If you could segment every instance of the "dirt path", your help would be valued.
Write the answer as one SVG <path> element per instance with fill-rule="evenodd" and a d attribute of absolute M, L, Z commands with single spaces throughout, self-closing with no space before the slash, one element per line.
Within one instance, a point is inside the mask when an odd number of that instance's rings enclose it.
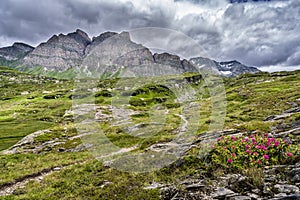
<path fill-rule="evenodd" d="M 175 115 L 179 117 L 180 117 L 183 122 L 183 123 L 178 132 L 177 137 L 175 140 L 165 143 L 158 143 L 151 146 L 148 149 L 155 152 L 163 152 L 161 151 L 167 152 L 173 154 L 177 156 L 180 156 L 186 153 L 192 146 L 192 142 L 189 141 L 189 142 L 183 137 L 180 136 L 184 135 L 188 130 L 188 128 L 189 122 L 184 115 L 178 114 Z"/>
<path fill-rule="evenodd" d="M 178 137 L 179 136 L 183 134 L 187 131 L 187 127 L 189 123 L 185 116 L 181 114 L 176 114 L 176 116 L 180 117 L 183 122 L 184 122 L 179 131 Z"/>

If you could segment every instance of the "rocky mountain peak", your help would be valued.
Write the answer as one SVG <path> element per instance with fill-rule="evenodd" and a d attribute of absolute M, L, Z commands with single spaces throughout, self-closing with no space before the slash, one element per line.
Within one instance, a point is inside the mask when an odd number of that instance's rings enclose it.
<path fill-rule="evenodd" d="M 27 53 L 31 52 L 31 51 L 35 48 L 27 44 L 19 42 L 16 42 L 11 46 L 0 48 L 0 62 L 1 64 L 3 60 L 5 64 L 5 61 L 15 61 L 20 59 L 24 57 Z"/>
<path fill-rule="evenodd" d="M 52 37 L 48 39 L 47 43 L 57 42 L 58 40 L 58 36 L 57 35 L 53 35 Z M 43 43 L 42 42 L 42 44 L 43 44 Z"/>
<path fill-rule="evenodd" d="M 155 62 L 160 64 L 164 64 L 174 66 L 181 66 L 181 61 L 179 56 L 164 52 L 165 53 L 157 54 L 159 53 L 155 53 L 153 56 Z"/>
<path fill-rule="evenodd" d="M 247 73 L 257 73 L 261 71 L 254 67 L 250 67 L 243 64 L 238 61 L 234 60 L 233 61 L 219 62 L 217 62 L 217 69 L 220 71 L 225 75 L 229 77 L 231 77 L 242 74 Z"/>
<path fill-rule="evenodd" d="M 123 31 L 125 32 L 121 32 L 118 36 L 119 37 L 122 39 L 129 40 L 131 40 L 129 32 Z"/>
<path fill-rule="evenodd" d="M 91 40 L 87 34 L 87 33 L 84 32 L 79 29 L 77 29 L 76 32 L 70 33 L 68 33 L 66 37 L 69 37 L 75 40 L 79 43 L 81 43 L 85 45 L 86 46 L 91 43 Z"/>
<path fill-rule="evenodd" d="M 58 35 L 54 35 L 45 43 L 65 43 L 71 41 L 69 40 L 74 40 L 79 43 L 81 43 L 86 46 L 91 43 L 91 40 L 87 34 L 79 29 L 78 28 L 75 32 L 69 33 L 66 35 L 61 33 Z M 43 42 L 42 44 L 44 44 Z"/>
<path fill-rule="evenodd" d="M 149 49 L 139 44 L 134 43 L 130 38 L 130 34 L 127 32 L 123 32 L 118 34 L 111 32 L 106 32 L 95 38 L 94 38 L 92 43 L 87 47 L 86 54 L 87 58 L 92 53 L 95 58 L 101 58 L 100 64 L 106 65 L 109 64 L 121 66 L 136 66 L 144 64 L 149 64 L 154 62 L 152 55 Z"/>
<path fill-rule="evenodd" d="M 96 37 L 93 37 L 92 40 L 91 44 L 87 46 L 85 53 L 88 54 L 93 48 L 101 43 L 107 39 L 113 36 L 117 35 L 117 33 L 113 32 L 105 32 Z"/>
<path fill-rule="evenodd" d="M 77 29 L 76 32 L 78 34 L 85 38 L 86 40 L 91 42 L 91 40 L 86 32 L 82 31 L 81 29 Z"/>
<path fill-rule="evenodd" d="M 254 67 L 250 67 L 242 64 L 239 61 L 235 60 L 231 61 L 219 62 L 212 60 L 208 58 L 198 57 L 190 59 L 191 63 L 200 68 L 209 71 L 211 71 L 222 76 L 231 77 L 246 73 L 257 73 L 261 71 Z"/>
<path fill-rule="evenodd" d="M 27 52 L 31 51 L 35 48 L 27 44 L 20 42 L 16 42 L 11 46 L 17 48 L 26 52 Z"/>
<path fill-rule="evenodd" d="M 113 36 L 118 34 L 115 32 L 111 32 L 107 31 L 109 32 L 105 32 L 96 37 L 94 37 L 93 36 L 92 41 L 94 44 L 98 44 L 102 42 L 108 38 Z"/>
<path fill-rule="evenodd" d="M 62 71 L 79 66 L 85 54 L 85 50 L 87 46 L 91 43 L 91 40 L 86 33 L 78 29 L 74 32 L 66 34 L 68 35 L 61 34 L 57 35 L 53 35 L 48 41 L 39 45 L 29 54 L 24 58 L 22 65 L 29 67 L 39 66 L 43 66 L 46 70 L 52 70 L 54 69 L 58 71 Z"/>

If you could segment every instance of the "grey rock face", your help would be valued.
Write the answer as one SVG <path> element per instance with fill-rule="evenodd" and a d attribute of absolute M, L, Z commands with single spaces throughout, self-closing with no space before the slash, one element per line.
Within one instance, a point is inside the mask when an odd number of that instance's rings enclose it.
<path fill-rule="evenodd" d="M 181 66 L 181 61 L 179 56 L 170 54 L 168 53 L 163 53 L 161 54 L 155 53 L 153 56 L 156 63 L 163 64 L 165 64 L 173 66 Z"/>
<path fill-rule="evenodd" d="M 58 71 L 63 71 L 80 65 L 82 59 L 85 53 L 85 49 L 87 45 L 91 43 L 91 41 L 87 34 L 80 30 L 76 30 L 76 32 L 65 35 L 61 34 L 57 36 L 55 35 L 49 39 L 46 43 L 42 43 L 35 49 L 23 59 L 23 65 L 30 67 L 38 66 L 42 66 L 49 70 L 54 69 Z"/>
<path fill-rule="evenodd" d="M 277 198 L 271 199 L 269 200 L 299 200 L 300 198 L 300 194 L 292 194 L 294 195 L 290 195 Z"/>
<path fill-rule="evenodd" d="M 123 32 L 119 34 L 109 34 L 105 37 L 100 35 L 98 39 L 94 39 L 96 44 L 92 44 L 90 49 L 88 53 L 83 61 L 83 66 L 87 66 L 93 70 L 94 70 L 95 66 L 98 66 L 98 70 L 97 70 L 100 74 L 106 72 L 112 73 L 122 68 L 126 67 L 130 68 L 130 71 L 134 72 L 140 69 L 141 66 L 144 70 L 143 73 L 148 73 L 146 68 L 154 63 L 153 57 L 149 49 L 145 47 L 140 44 L 137 44 L 131 41 L 130 36 L 128 32 Z M 107 38 L 104 41 L 103 38 Z M 114 35 L 109 37 L 109 35 Z"/>
<path fill-rule="evenodd" d="M 7 59 L 5 60 L 12 61 L 17 60 L 25 56 L 26 54 L 34 49 L 35 48 L 31 46 L 23 43 L 19 43 L 17 42 L 12 45 L 12 46 L 0 48 L 0 58 Z"/>
<path fill-rule="evenodd" d="M 33 50 L 35 48 L 27 44 L 18 42 L 16 42 L 11 46 L 17 49 L 25 52 L 29 52 Z"/>
<path fill-rule="evenodd" d="M 298 168 L 296 168 L 292 170 L 287 174 L 289 179 L 293 182 L 298 182 L 299 184 L 300 180 L 300 167 Z"/>
<path fill-rule="evenodd" d="M 212 195 L 212 197 L 217 199 L 224 198 L 226 196 L 235 194 L 234 193 L 234 192 L 228 189 L 221 187 L 222 188 L 217 188 L 216 190 Z"/>
<path fill-rule="evenodd" d="M 106 32 L 104 33 L 103 33 L 96 37 L 93 37 L 92 42 L 91 44 L 87 46 L 86 50 L 86 54 L 88 54 L 91 50 L 104 41 L 109 38 L 118 34 L 114 32 Z"/>
<path fill-rule="evenodd" d="M 153 56 L 155 63 L 156 63 L 169 66 L 175 69 L 177 70 L 175 71 L 190 72 L 197 72 L 197 70 L 195 66 L 188 61 L 184 59 L 185 60 L 181 60 L 179 56 L 170 54 L 168 53 L 160 53 L 162 54 L 155 53 Z"/>
<path fill-rule="evenodd" d="M 233 196 L 235 197 L 230 197 L 229 200 L 251 200 L 251 197 L 247 196 Z"/>
<path fill-rule="evenodd" d="M 291 194 L 299 193 L 299 188 L 297 186 L 284 184 L 285 185 L 277 184 L 273 187 L 278 190 L 278 192 L 282 193 Z"/>

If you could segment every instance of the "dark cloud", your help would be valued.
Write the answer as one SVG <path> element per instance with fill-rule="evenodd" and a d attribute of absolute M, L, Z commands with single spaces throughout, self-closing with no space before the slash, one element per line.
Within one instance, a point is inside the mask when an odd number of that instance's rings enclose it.
<path fill-rule="evenodd" d="M 59 1 L 61 0 L 45 0 L 41 1 L 37 0 L 4 0 L 0 2 L 0 34 L 2 38 L 8 38 L 12 41 L 19 40 L 35 44 L 50 37 L 51 35 L 63 32 L 64 33 L 72 31 L 78 28 L 81 28 L 94 35 L 98 35 L 101 31 L 112 30 L 119 31 L 133 28 L 149 26 L 166 27 L 170 24 L 170 22 L 174 17 L 172 13 L 166 12 L 158 6 L 149 7 L 149 12 L 142 11 L 137 7 L 128 1 L 124 2 L 108 1 L 91 1 L 69 0 Z"/>
<path fill-rule="evenodd" d="M 83 29 L 93 36 L 98 35 L 104 31 L 120 31 L 143 27 L 159 27 L 168 28 L 180 31 L 196 40 L 209 56 L 218 60 L 226 60 L 237 59 L 249 65 L 260 66 L 300 66 L 300 34 L 300 2 L 296 0 L 274 1 L 262 3 L 230 4 L 228 0 L 158 0 L 146 1 L 134 0 L 130 1 L 124 0 L 92 0 L 88 1 L 80 0 L 0 0 L 0 46 L 9 45 L 14 41 L 23 41 L 35 45 L 46 40 L 54 34 L 71 32 L 78 28 Z"/>
<path fill-rule="evenodd" d="M 286 65 L 297 64 L 297 62 L 288 62 L 289 57 L 299 50 L 300 38 L 298 34 L 300 30 L 299 22 L 299 3 L 288 1 L 265 4 L 252 4 L 246 5 L 242 4 L 236 5 L 231 5 L 225 10 L 224 17 L 223 32 L 225 37 L 222 40 L 223 43 L 222 48 L 227 57 L 235 57 L 245 63 L 248 64 L 258 66 L 279 65 Z M 292 57 L 290 60 L 294 60 Z"/>
<path fill-rule="evenodd" d="M 67 17 L 64 13 L 64 7 L 60 4 L 53 1 L 44 1 L 34 0 L 30 1 L 22 0 L 5 0 L 0 2 L 0 34 L 2 37 L 6 37 L 20 40 L 35 43 L 50 36 L 54 33 L 62 32 L 68 30 L 72 23 L 72 20 Z"/>

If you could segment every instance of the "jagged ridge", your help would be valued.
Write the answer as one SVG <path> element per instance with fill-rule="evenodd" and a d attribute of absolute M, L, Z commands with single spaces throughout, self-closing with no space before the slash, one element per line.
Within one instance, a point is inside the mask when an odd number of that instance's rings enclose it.
<path fill-rule="evenodd" d="M 175 74 L 187 72 L 196 72 L 204 69 L 213 72 L 222 76 L 226 76 L 231 77 L 245 73 L 255 73 L 260 72 L 257 68 L 246 66 L 237 61 L 219 62 L 206 58 L 199 57 L 188 60 L 182 59 L 178 56 L 167 53 L 155 53 L 153 56 L 148 48 L 136 43 L 132 41 L 128 32 L 117 33 L 113 32 L 106 32 L 99 35 L 91 40 L 86 32 L 78 29 L 74 32 L 66 35 L 62 34 L 52 36 L 48 41 L 40 44 L 35 49 L 26 44 L 16 43 L 11 47 L 7 47 L 0 49 L 0 55 L 5 59 L 10 58 L 15 60 L 19 60 L 18 64 L 20 69 L 30 69 L 42 66 L 45 71 L 57 71 L 61 72 L 79 67 L 87 58 L 91 54 L 101 59 L 101 64 L 106 65 L 111 65 L 131 67 L 133 71 L 144 70 L 145 76 L 154 70 L 156 74 Z M 154 66 L 158 65 L 164 69 L 158 71 Z M 85 63 L 87 66 L 97 64 L 95 63 Z M 143 69 L 137 67 L 141 65 L 145 65 Z M 23 56 L 17 56 L 21 52 Z M 98 52 L 93 51 L 95 48 Z"/>

